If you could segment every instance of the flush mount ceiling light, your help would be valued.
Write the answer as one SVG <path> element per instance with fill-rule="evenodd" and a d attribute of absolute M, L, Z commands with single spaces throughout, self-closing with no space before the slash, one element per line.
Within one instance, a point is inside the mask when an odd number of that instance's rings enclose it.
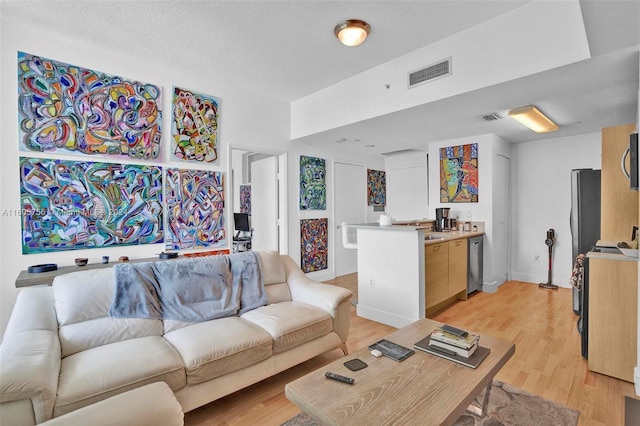
<path fill-rule="evenodd" d="M 509 116 L 515 119 L 532 130 L 537 133 L 544 133 L 558 130 L 559 128 L 556 124 L 533 105 L 530 105 L 512 109 L 508 113 Z"/>
<path fill-rule="evenodd" d="M 338 23 L 334 29 L 335 36 L 346 46 L 353 47 L 360 45 L 365 40 L 371 29 L 370 25 L 364 21 L 356 19 L 350 19 Z"/>

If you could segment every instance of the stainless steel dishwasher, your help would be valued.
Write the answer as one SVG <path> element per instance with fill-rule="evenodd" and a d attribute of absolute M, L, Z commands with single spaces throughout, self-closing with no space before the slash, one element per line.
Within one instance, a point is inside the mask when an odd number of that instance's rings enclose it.
<path fill-rule="evenodd" d="M 482 291 L 483 269 L 483 236 L 469 238 L 468 245 L 468 273 L 467 294 L 476 291 Z"/>

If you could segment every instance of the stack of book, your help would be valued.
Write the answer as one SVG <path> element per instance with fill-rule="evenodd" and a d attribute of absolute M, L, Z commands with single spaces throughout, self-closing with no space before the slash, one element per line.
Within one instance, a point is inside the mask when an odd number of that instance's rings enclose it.
<path fill-rule="evenodd" d="M 439 327 L 434 330 L 431 334 L 429 344 L 434 350 L 443 352 L 447 354 L 460 356 L 464 358 L 469 358 L 478 348 L 478 344 L 480 336 L 478 334 L 468 333 L 462 337 L 448 332 Z"/>

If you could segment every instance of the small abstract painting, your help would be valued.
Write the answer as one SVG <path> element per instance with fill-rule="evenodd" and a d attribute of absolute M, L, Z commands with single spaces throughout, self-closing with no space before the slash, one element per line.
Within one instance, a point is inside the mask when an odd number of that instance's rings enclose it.
<path fill-rule="evenodd" d="M 163 239 L 162 169 L 157 166 L 70 161 L 66 160 L 28 158 L 20 157 L 20 189 L 22 220 L 22 254 L 42 253 L 123 245 L 162 243 Z"/>
<path fill-rule="evenodd" d="M 251 214 L 251 185 L 239 185 L 240 199 L 240 213 L 246 213 Z"/>
<path fill-rule="evenodd" d="M 305 273 L 310 272 L 327 269 L 328 267 L 328 219 L 325 218 L 321 219 L 302 219 L 300 228 L 301 234 L 301 268 Z"/>
<path fill-rule="evenodd" d="M 224 184 L 222 172 L 175 169 L 167 169 L 165 188 L 168 227 L 165 242 L 165 247 L 170 250 L 189 249 L 221 246 L 226 244 L 224 221 Z"/>
<path fill-rule="evenodd" d="M 367 179 L 368 205 L 373 206 L 386 206 L 386 173 L 383 171 L 368 169 L 367 172 L 368 177 Z"/>
<path fill-rule="evenodd" d="M 36 56 L 18 51 L 18 113 L 20 150 L 61 154 L 78 154 L 147 160 L 161 160 L 161 145 L 162 103 L 160 87 Z"/>
<path fill-rule="evenodd" d="M 172 146 L 173 157 L 179 160 L 212 163 L 218 159 L 220 100 L 216 97 L 200 94 L 184 89 L 173 87 Z"/>
<path fill-rule="evenodd" d="M 471 203 L 478 202 L 478 143 L 440 148 L 439 152 L 440 168 L 440 202 L 445 203 Z"/>
<path fill-rule="evenodd" d="M 314 157 L 300 156 L 300 210 L 326 210 L 326 185 L 325 181 L 326 171 L 326 163 L 324 159 Z"/>

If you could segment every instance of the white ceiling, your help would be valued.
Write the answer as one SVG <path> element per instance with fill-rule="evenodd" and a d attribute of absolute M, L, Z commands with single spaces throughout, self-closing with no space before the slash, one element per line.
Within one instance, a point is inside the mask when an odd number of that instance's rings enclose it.
<path fill-rule="evenodd" d="M 0 6 L 3 19 L 27 19 L 63 36 L 76 37 L 80 34 L 94 45 L 106 46 L 187 71 L 199 70 L 222 82 L 231 82 L 278 99 L 293 101 L 375 66 L 525 5 L 526 1 L 511 0 L 493 1 L 429 0 L 415 1 L 35 1 L 3 0 Z M 336 139 L 345 138 L 352 143 L 343 143 L 340 149 L 367 150 L 363 145 L 376 145 L 366 152 L 377 153 L 408 148 L 424 148 L 428 142 L 493 132 L 513 143 L 540 138 L 508 119 L 487 123 L 478 118 L 484 113 L 499 112 L 543 98 L 546 112 L 554 111 L 561 119 L 561 130 L 542 138 L 596 131 L 602 127 L 636 121 L 638 93 L 638 48 L 640 44 L 640 1 L 581 0 L 581 7 L 593 59 L 495 86 L 304 138 L 298 141 L 315 144 L 335 143 Z M 371 24 L 373 30 L 366 42 L 358 48 L 343 47 L 334 37 L 333 28 L 341 19 L 361 18 Z"/>

